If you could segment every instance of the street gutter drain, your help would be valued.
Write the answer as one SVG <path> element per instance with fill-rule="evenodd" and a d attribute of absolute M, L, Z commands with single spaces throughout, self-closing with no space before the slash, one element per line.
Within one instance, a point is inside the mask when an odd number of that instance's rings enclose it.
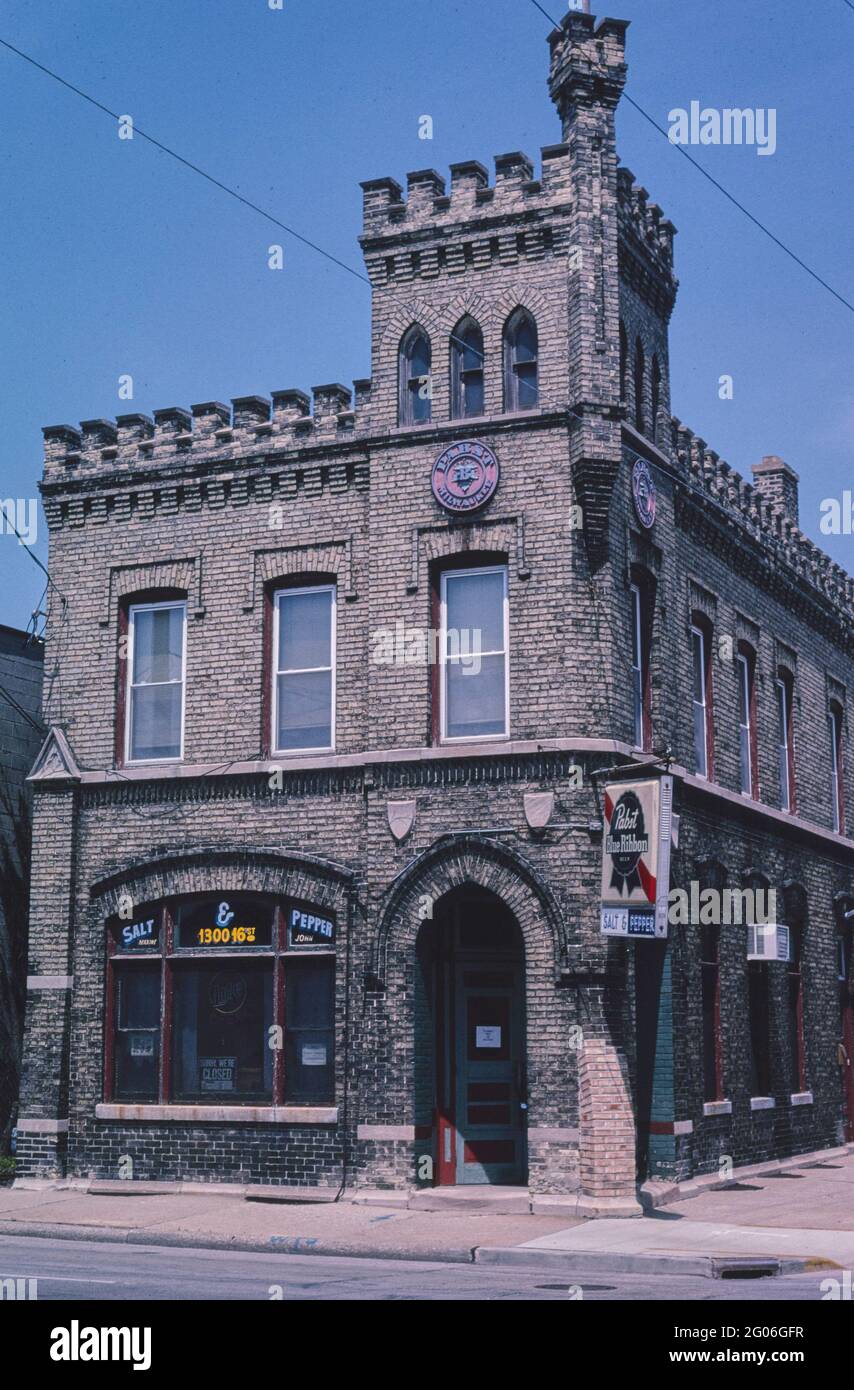
<path fill-rule="evenodd" d="M 777 1276 L 780 1272 L 780 1266 L 778 1261 L 714 1261 L 713 1266 L 713 1277 L 723 1280 L 742 1279 L 757 1279 Z"/>

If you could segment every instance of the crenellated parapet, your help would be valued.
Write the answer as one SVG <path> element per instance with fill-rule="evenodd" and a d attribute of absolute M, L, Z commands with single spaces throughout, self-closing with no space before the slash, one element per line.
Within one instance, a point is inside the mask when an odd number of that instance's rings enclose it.
<path fill-rule="evenodd" d="M 712 501 L 761 545 L 770 547 L 775 563 L 789 567 L 791 574 L 818 591 L 838 609 L 846 624 L 850 626 L 854 612 L 854 578 L 805 535 L 785 506 L 760 484 L 748 482 L 699 437 L 674 417 L 671 422 L 672 458 L 678 469 L 686 496 L 699 500 L 705 497 Z M 769 473 L 768 460 L 753 471 L 760 480 Z"/>
<path fill-rule="evenodd" d="M 234 398 L 229 406 L 217 401 L 202 402 L 189 409 L 174 406 L 154 411 L 153 417 L 140 413 L 122 414 L 113 421 L 102 419 L 83 421 L 78 428 L 66 425 L 48 426 L 43 430 L 45 481 L 50 482 L 98 473 L 108 466 L 112 472 L 135 471 L 150 464 L 199 460 L 228 454 L 236 458 L 257 453 L 273 444 L 280 449 L 298 449 L 314 442 L 325 445 L 346 440 L 367 422 L 371 393 L 370 379 L 354 381 L 353 391 L 338 383 L 313 387 L 313 401 L 305 392 L 294 388 L 273 392 L 271 397 L 256 395 Z"/>
<path fill-rule="evenodd" d="M 543 147 L 538 177 L 530 157 L 519 151 L 496 156 L 494 182 L 481 162 L 470 160 L 450 165 L 450 183 L 433 168 L 408 173 L 406 195 L 397 180 L 385 178 L 363 182 L 363 234 L 360 239 L 370 280 L 375 287 L 458 274 L 567 254 L 571 245 L 571 215 L 574 210 L 569 146 L 562 144 Z"/>
<path fill-rule="evenodd" d="M 664 214 L 657 204 L 650 202 L 647 190 L 636 182 L 632 171 L 623 165 L 617 171 L 618 214 L 621 273 L 649 299 L 658 304 L 667 317 L 672 310 L 679 284 L 673 271 L 675 226 Z"/>

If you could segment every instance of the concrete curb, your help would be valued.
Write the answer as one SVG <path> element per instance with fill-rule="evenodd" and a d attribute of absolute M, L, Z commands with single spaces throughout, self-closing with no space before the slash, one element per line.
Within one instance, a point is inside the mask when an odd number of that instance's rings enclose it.
<path fill-rule="evenodd" d="M 747 1278 L 759 1277 L 753 1271 L 763 1271 L 762 1277 L 776 1277 L 786 1274 L 806 1273 L 838 1267 L 831 1261 L 821 1261 L 814 1258 L 752 1258 L 745 1256 L 730 1256 L 693 1254 L 681 1255 L 661 1253 L 581 1252 L 517 1247 L 478 1247 L 474 1253 L 474 1263 L 565 1270 L 568 1275 L 573 1271 L 609 1274 L 678 1274 L 718 1279 L 729 1276 Z"/>
<path fill-rule="evenodd" d="M 728 1272 L 762 1269 L 772 1276 L 839 1268 L 830 1260 L 688 1254 L 684 1255 L 558 1250 L 512 1247 L 445 1247 L 439 1250 L 410 1250 L 325 1243 L 319 1239 L 285 1236 L 251 1240 L 220 1236 L 148 1231 L 144 1229 L 0 1221 L 0 1235 L 187 1249 L 229 1250 L 244 1253 L 291 1254 L 438 1263 L 469 1263 L 563 1270 L 577 1279 L 579 1273 L 678 1274 L 720 1279 Z"/>
<path fill-rule="evenodd" d="M 14 1236 L 175 1248 L 226 1250 L 248 1253 L 312 1255 L 444 1263 L 474 1263 L 475 1248 L 469 1246 L 417 1251 L 382 1247 L 349 1246 L 344 1243 L 328 1244 L 318 1238 L 275 1236 L 253 1240 L 211 1235 L 201 1236 L 189 1233 L 157 1232 L 134 1228 L 105 1228 L 101 1226 L 68 1225 L 0 1221 L 0 1236 Z"/>

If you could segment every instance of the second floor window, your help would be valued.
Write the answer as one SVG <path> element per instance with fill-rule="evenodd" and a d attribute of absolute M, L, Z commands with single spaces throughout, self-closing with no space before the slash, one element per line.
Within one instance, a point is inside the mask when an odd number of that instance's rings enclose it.
<path fill-rule="evenodd" d="M 405 336 L 401 345 L 399 366 L 400 374 L 400 399 L 399 404 L 400 424 L 405 425 L 428 423 L 432 415 L 432 380 L 431 371 L 432 355 L 430 341 L 424 331 L 414 326 Z"/>
<path fill-rule="evenodd" d="M 454 417 L 469 417 L 482 415 L 484 411 L 484 359 L 483 334 L 474 319 L 464 319 L 454 331 L 451 341 L 451 387 L 452 413 Z"/>
<path fill-rule="evenodd" d="M 179 761 L 183 754 L 186 624 L 186 604 L 178 600 L 131 605 L 128 611 L 128 634 L 125 762 Z"/>
<path fill-rule="evenodd" d="M 275 594 L 273 649 L 273 752 L 284 752 L 326 750 L 334 747 L 335 676 L 335 634 L 336 602 L 334 585 L 324 585 L 316 587 L 281 590 Z"/>
<path fill-rule="evenodd" d="M 792 717 L 793 678 L 790 672 L 781 667 L 775 684 L 777 705 L 778 735 L 777 734 L 780 795 L 780 806 L 783 811 L 794 812 L 795 808 L 794 757 L 794 747 Z"/>
<path fill-rule="evenodd" d="M 745 644 L 740 644 L 736 659 L 739 731 L 740 791 L 745 795 L 756 797 L 758 792 L 755 704 L 755 656 L 752 649 Z"/>
<path fill-rule="evenodd" d="M 844 833 L 845 828 L 844 805 L 844 789 L 842 764 L 843 738 L 843 709 L 836 701 L 830 705 L 828 716 L 831 758 L 831 792 L 833 829 L 838 833 Z"/>
<path fill-rule="evenodd" d="M 444 740 L 466 740 L 507 737 L 509 725 L 508 702 L 508 610 L 506 566 L 486 566 L 474 569 L 447 571 L 441 575 L 440 604 L 440 737 Z"/>
<path fill-rule="evenodd" d="M 712 713 L 711 690 L 711 671 L 709 659 L 709 636 L 707 627 L 696 624 L 691 627 L 693 676 L 693 719 L 695 770 L 698 776 L 706 778 L 711 776 Z"/>

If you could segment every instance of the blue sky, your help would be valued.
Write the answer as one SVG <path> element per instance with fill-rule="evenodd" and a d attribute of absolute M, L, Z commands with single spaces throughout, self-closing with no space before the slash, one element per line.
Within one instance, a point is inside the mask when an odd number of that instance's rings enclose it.
<path fill-rule="evenodd" d="M 0 287 L 1 497 L 33 497 L 41 468 L 41 426 L 235 396 L 360 377 L 369 373 L 369 289 L 142 141 L 119 141 L 114 122 L 13 55 L 0 48 Z M 549 24 L 528 0 L 368 0 L 286 0 L 280 12 L 261 0 L 60 0 L 5 0 L 0 37 L 8 40 L 359 270 L 360 180 L 476 158 L 491 168 L 494 155 L 520 148 L 534 157 L 561 134 L 546 88 Z M 626 103 L 617 118 L 621 157 L 677 226 L 676 256 L 681 288 L 671 330 L 673 411 L 744 475 L 763 454 L 779 453 L 800 472 L 802 528 L 852 571 L 854 536 L 820 537 L 819 501 L 854 487 L 854 317 L 769 242 Z M 854 10 L 839 0 L 617 0 L 596 12 L 629 19 L 629 93 L 664 126 L 672 107 L 776 107 L 778 152 L 767 158 L 746 147 L 707 147 L 691 151 L 713 175 L 849 300 L 854 300 L 850 112 Z M 43 579 L 13 537 L 0 534 L 0 622 L 25 626 Z M 286 251 L 282 273 L 267 269 L 267 247 L 280 240 Z M 135 383 L 132 403 L 118 399 L 118 378 L 129 372 Z M 718 378 L 733 375 L 734 400 L 718 400 Z M 418 118 L 433 116 L 434 140 L 418 140 Z M 46 559 L 44 524 L 34 553 Z M 551 0 L 544 7 L 560 18 L 563 5 Z"/>

